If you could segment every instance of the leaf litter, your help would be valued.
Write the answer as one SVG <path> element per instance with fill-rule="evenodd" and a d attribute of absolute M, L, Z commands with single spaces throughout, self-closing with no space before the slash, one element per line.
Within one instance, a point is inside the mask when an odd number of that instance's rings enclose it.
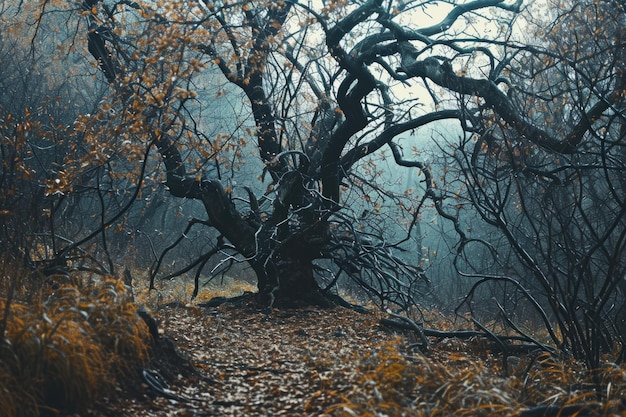
<path fill-rule="evenodd" d="M 423 354 L 414 344 L 415 334 L 380 326 L 381 312 L 362 314 L 342 308 L 325 309 L 309 308 L 289 310 L 275 309 L 262 311 L 250 304 L 239 303 L 210 308 L 176 305 L 161 307 L 154 312 L 165 335 L 173 340 L 178 350 L 191 361 L 197 371 L 196 375 L 175 374 L 168 379 L 169 388 L 186 401 L 179 401 L 156 395 L 144 384 L 132 395 L 121 395 L 100 405 L 92 415 L 159 416 L 483 416 L 587 415 L 626 416 L 625 392 L 626 374 L 619 366 L 608 366 L 600 373 L 601 382 L 591 386 L 582 365 L 572 360 L 539 354 L 518 358 L 511 369 L 503 372 L 501 356 L 492 354 L 485 340 L 477 338 L 463 341 L 452 338 L 434 340 L 429 351 Z M 565 414 L 568 405 L 573 412 Z"/>

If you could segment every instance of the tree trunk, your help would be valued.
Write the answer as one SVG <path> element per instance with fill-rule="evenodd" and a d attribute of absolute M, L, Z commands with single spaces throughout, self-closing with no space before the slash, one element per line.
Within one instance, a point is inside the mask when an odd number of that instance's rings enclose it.
<path fill-rule="evenodd" d="M 252 265 L 256 273 L 258 282 L 258 293 L 257 300 L 261 305 L 271 307 L 296 307 L 310 305 L 329 307 L 333 305 L 333 301 L 322 292 L 314 277 L 312 260 L 301 257 L 280 257 L 276 256 L 262 263 L 256 263 Z"/>
<path fill-rule="evenodd" d="M 289 258 L 285 258 L 277 260 L 277 270 L 276 285 L 271 289 L 270 298 L 274 297 L 274 301 L 277 306 L 293 307 L 301 305 L 314 305 L 329 306 L 333 304 L 323 295 L 314 277 L 313 270 L 313 265 L 310 260 L 294 257 Z"/>

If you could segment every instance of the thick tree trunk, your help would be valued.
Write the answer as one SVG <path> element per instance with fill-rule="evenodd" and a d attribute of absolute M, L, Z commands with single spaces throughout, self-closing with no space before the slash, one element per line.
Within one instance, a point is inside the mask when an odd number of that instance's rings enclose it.
<path fill-rule="evenodd" d="M 278 259 L 277 266 L 277 273 L 276 285 L 271 293 L 274 297 L 276 306 L 294 306 L 310 304 L 316 305 L 329 306 L 332 304 L 327 298 L 323 296 L 313 274 L 313 265 L 310 260 L 294 258 Z"/>
<path fill-rule="evenodd" d="M 280 307 L 292 307 L 306 305 L 330 306 L 334 303 L 322 292 L 314 276 L 314 268 L 311 255 L 316 246 L 300 238 L 300 240 L 281 251 L 268 260 L 264 262 L 263 275 L 259 282 L 259 301 L 265 305 Z"/>

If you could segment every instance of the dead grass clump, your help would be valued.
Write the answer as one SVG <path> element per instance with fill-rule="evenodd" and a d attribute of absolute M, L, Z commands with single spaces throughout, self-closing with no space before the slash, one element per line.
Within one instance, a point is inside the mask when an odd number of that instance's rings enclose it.
<path fill-rule="evenodd" d="M 402 348 L 402 340 L 396 340 L 366 354 L 350 359 L 354 369 L 347 376 L 337 371 L 326 377 L 330 382 L 349 378 L 348 389 L 338 389 L 332 384 L 324 389 L 324 395 L 335 399 L 334 404 L 326 408 L 326 415 L 347 417 L 362 416 L 476 416 L 495 417 L 524 415 L 524 411 L 531 409 L 570 410 L 569 415 L 577 415 L 580 410 L 588 410 L 586 415 L 609 416 L 624 415 L 624 398 L 626 382 L 625 369 L 607 364 L 605 368 L 589 373 L 582 363 L 569 359 L 558 358 L 546 353 L 522 359 L 521 364 L 512 375 L 505 377 L 500 366 L 501 361 L 482 349 L 474 342 L 462 342 L 463 348 L 455 349 L 445 342 L 437 345 L 427 354 L 411 353 Z"/>
<path fill-rule="evenodd" d="M 0 407 L 0 417 L 22 417 L 61 412 L 79 412 L 86 409 L 115 386 L 115 380 L 128 370 L 136 368 L 147 360 L 149 336 L 145 324 L 136 314 L 136 307 L 125 294 L 124 286 L 116 279 L 106 278 L 81 287 L 62 286 L 53 293 L 29 306 L 14 300 L 7 308 L 6 298 L 0 299 L 0 320 L 6 323 L 4 334 L 0 339 L 0 393 L 2 400 Z"/>
<path fill-rule="evenodd" d="M 88 307 L 90 311 L 88 320 L 96 337 L 102 345 L 111 355 L 112 364 L 118 372 L 131 370 L 147 361 L 148 351 L 147 343 L 150 339 L 145 322 L 137 317 L 137 305 L 131 301 L 127 295 L 125 287 L 121 280 L 110 278 L 100 282 L 94 282 L 86 286 L 84 291 L 88 294 L 87 299 L 91 302 Z"/>

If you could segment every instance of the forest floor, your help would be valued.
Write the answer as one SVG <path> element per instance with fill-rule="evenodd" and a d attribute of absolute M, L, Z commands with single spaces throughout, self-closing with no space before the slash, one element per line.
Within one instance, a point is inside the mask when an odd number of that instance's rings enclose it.
<path fill-rule="evenodd" d="M 544 352 L 510 357 L 505 371 L 501 355 L 492 353 L 486 339 L 431 338 L 428 351 L 421 352 L 418 337 L 411 331 L 403 331 L 380 325 L 383 312 L 359 313 L 343 308 L 323 309 L 313 308 L 260 310 L 247 301 L 211 307 L 170 303 L 153 308 L 152 313 L 157 320 L 163 337 L 171 339 L 180 353 L 190 361 L 195 370 L 191 373 L 154 362 L 152 371 L 160 372 L 167 384 L 166 395 L 158 394 L 143 381 L 132 387 L 119 388 L 117 395 L 98 404 L 91 412 L 92 416 L 458 416 L 626 416 L 626 372 L 619 367 L 608 365 L 601 371 L 599 383 L 590 384 L 583 366 L 575 361 L 560 359 Z M 453 327 L 452 322 L 442 319 L 428 327 Z"/>

